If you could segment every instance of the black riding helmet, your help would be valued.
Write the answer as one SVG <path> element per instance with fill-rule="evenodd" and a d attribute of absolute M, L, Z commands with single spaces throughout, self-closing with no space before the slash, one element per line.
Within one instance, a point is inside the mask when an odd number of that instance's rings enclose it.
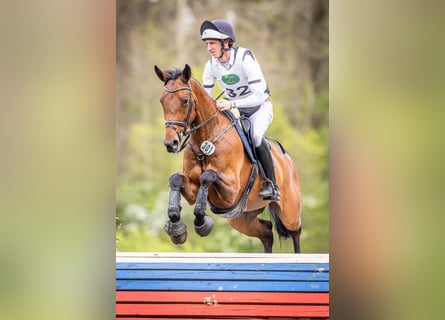
<path fill-rule="evenodd" d="M 236 41 L 235 34 L 234 30 L 232 26 L 228 21 L 224 20 L 215 20 L 211 21 L 206 19 L 201 25 L 200 30 L 201 38 L 203 41 L 211 39 L 220 40 L 222 48 L 220 58 L 224 52 L 231 49 L 224 48 L 224 41 L 229 39 L 229 48 Z"/>

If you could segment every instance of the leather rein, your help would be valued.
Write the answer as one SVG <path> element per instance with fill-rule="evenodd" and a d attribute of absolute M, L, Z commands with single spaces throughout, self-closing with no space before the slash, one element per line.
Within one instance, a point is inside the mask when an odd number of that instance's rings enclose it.
<path fill-rule="evenodd" d="M 187 86 L 180 87 L 172 89 L 169 88 L 165 85 L 163 88 L 166 92 L 171 93 L 175 93 L 179 91 L 186 90 L 190 92 L 188 103 L 188 108 L 187 115 L 185 121 L 175 120 L 165 120 L 165 127 L 167 128 L 169 127 L 174 129 L 178 137 L 180 144 L 178 152 L 183 150 L 187 144 L 190 137 L 190 134 L 203 127 L 209 123 L 218 116 L 218 110 L 209 118 L 203 122 L 196 126 L 191 127 L 190 118 L 193 106 L 194 104 L 196 107 L 196 101 L 193 97 L 192 89 L 189 81 Z M 181 131 L 177 130 L 174 126 L 179 126 L 185 128 Z"/>
<path fill-rule="evenodd" d="M 181 151 L 188 145 L 191 150 L 197 157 L 203 167 L 203 160 L 205 155 L 200 153 L 196 152 L 188 142 L 191 133 L 192 133 L 208 124 L 217 117 L 219 110 L 217 109 L 215 113 L 210 117 L 201 123 L 195 126 L 191 127 L 190 118 L 193 106 L 196 105 L 196 101 L 193 97 L 193 93 L 189 80 L 188 85 L 172 89 L 168 88 L 166 85 L 162 88 L 168 93 L 175 93 L 179 91 L 186 90 L 190 92 L 188 103 L 188 108 L 187 115 L 185 121 L 175 120 L 165 120 L 165 127 L 168 128 L 169 127 L 174 129 L 178 137 L 179 141 L 179 152 Z M 217 140 L 223 135 L 233 126 L 234 126 L 235 122 L 231 121 L 231 124 L 213 139 L 212 138 L 211 143 L 213 143 Z M 179 126 L 185 128 L 181 131 L 177 130 L 174 126 Z"/>

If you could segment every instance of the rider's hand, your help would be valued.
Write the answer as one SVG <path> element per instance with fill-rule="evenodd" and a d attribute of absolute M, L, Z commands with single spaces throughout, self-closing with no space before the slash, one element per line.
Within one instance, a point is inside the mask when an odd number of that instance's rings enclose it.
<path fill-rule="evenodd" d="M 226 99 L 220 99 L 222 100 L 218 100 L 216 104 L 218 109 L 221 111 L 229 110 L 233 108 L 234 106 L 234 105 L 233 101 L 230 101 Z"/>

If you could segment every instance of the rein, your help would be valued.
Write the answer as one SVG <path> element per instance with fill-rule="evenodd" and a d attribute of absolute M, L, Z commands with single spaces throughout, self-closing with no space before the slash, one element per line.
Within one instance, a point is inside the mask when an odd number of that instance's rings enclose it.
<path fill-rule="evenodd" d="M 179 151 L 183 150 L 187 144 L 190 137 L 190 134 L 206 125 L 216 118 L 219 111 L 220 110 L 216 110 L 215 114 L 214 114 L 209 118 L 198 125 L 191 128 L 190 125 L 190 118 L 193 105 L 194 103 L 196 106 L 196 102 L 193 98 L 193 94 L 192 89 L 190 85 L 190 80 L 187 86 L 180 87 L 172 89 L 168 89 L 166 85 L 163 88 L 166 92 L 171 93 L 175 93 L 179 91 L 186 90 L 190 91 L 189 101 L 189 105 L 185 121 L 173 120 L 169 120 L 165 121 L 165 127 L 173 127 L 178 136 L 180 143 Z M 185 129 L 181 131 L 176 130 L 173 126 L 180 126 Z"/>
<path fill-rule="evenodd" d="M 187 145 L 200 162 L 202 171 L 204 171 L 204 159 L 207 154 L 208 157 L 208 154 L 200 153 L 195 150 L 190 143 Z M 211 146 L 231 128 L 234 126 L 236 121 L 231 121 L 230 125 L 225 128 L 214 138 L 210 141 L 204 141 L 206 142 L 210 142 Z"/>

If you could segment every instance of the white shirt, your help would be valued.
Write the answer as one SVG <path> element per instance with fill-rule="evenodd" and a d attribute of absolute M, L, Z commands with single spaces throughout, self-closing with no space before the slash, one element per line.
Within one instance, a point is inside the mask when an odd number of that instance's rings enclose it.
<path fill-rule="evenodd" d="M 241 47 L 232 47 L 229 62 L 223 64 L 217 59 L 213 57 L 206 63 L 203 75 L 203 86 L 208 94 L 211 96 L 216 81 L 224 91 L 229 100 L 236 100 L 236 107 L 240 109 L 240 113 L 250 115 L 259 109 L 259 108 L 269 97 L 269 90 L 260 66 L 252 51 Z"/>

